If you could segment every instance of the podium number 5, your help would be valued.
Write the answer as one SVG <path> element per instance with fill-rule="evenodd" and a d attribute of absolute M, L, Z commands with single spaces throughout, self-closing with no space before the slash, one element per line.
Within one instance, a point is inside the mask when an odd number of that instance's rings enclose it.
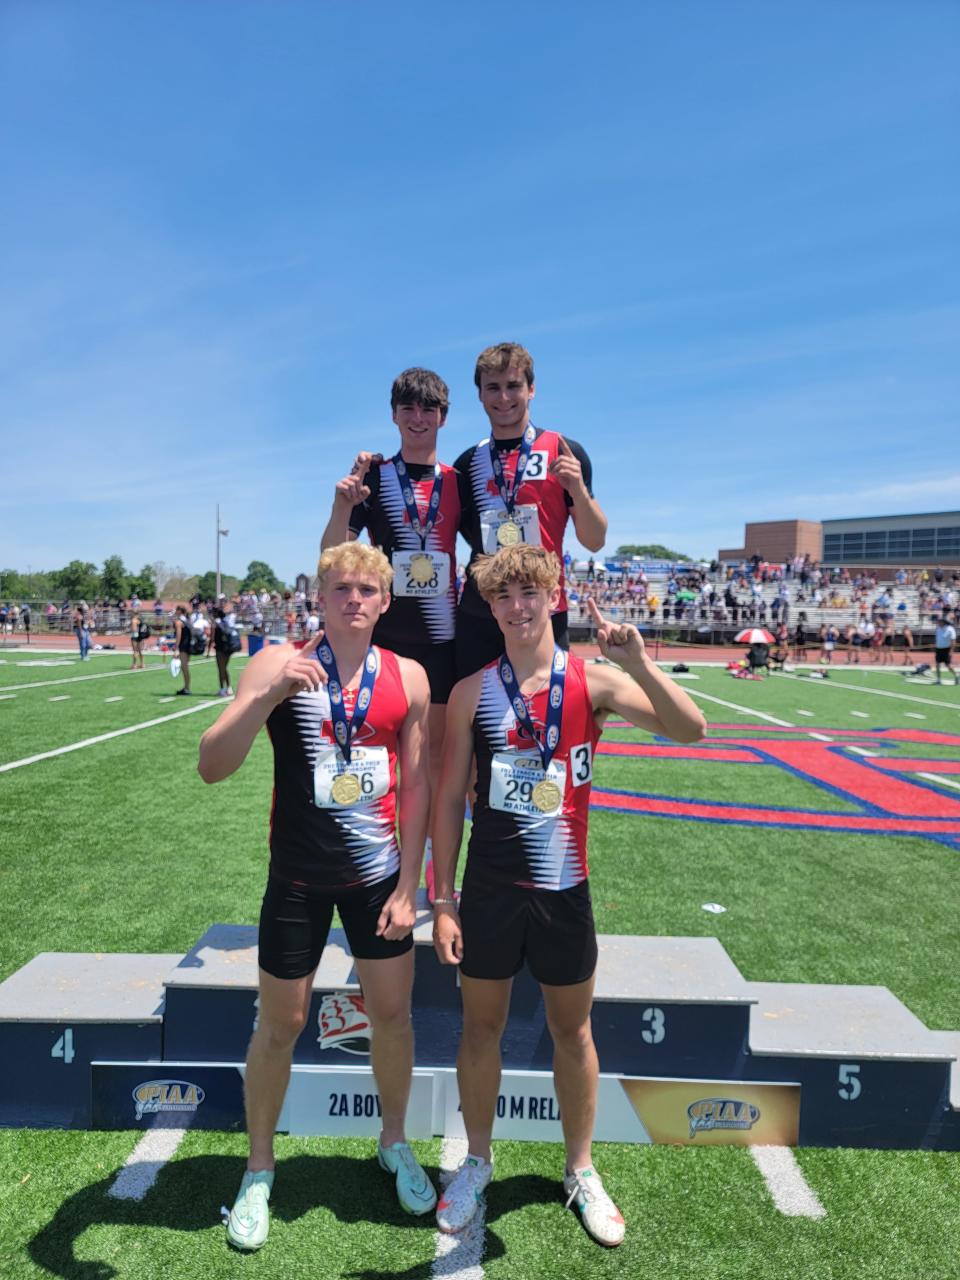
<path fill-rule="evenodd" d="M 839 1067 L 839 1084 L 838 1093 L 841 1098 L 847 1101 L 857 1100 L 862 1091 L 862 1085 L 859 1076 L 860 1068 L 859 1064 L 851 1064 L 841 1063 Z"/>

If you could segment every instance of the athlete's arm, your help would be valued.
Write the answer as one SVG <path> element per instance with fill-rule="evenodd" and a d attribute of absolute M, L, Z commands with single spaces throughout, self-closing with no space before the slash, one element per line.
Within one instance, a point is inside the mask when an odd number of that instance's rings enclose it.
<path fill-rule="evenodd" d="M 584 474 L 584 462 L 589 473 L 589 461 L 581 449 L 582 458 L 577 456 L 563 436 L 559 436 L 558 455 L 548 470 L 569 495 L 572 505 L 572 518 L 578 540 L 587 549 L 594 552 L 601 550 L 605 542 L 608 522 L 599 505 L 590 493 L 589 476 Z"/>
<path fill-rule="evenodd" d="M 330 517 L 321 537 L 321 550 L 357 539 L 357 533 L 349 527 L 351 515 L 354 509 L 370 497 L 371 489 L 364 481 L 371 466 L 381 463 L 383 455 L 362 451 L 356 457 L 350 473 L 339 481 L 335 487 L 335 495 Z"/>
<path fill-rule="evenodd" d="M 453 900 L 456 870 L 463 831 L 465 796 L 467 791 L 474 751 L 472 726 L 482 680 L 481 672 L 459 682 L 453 689 L 447 707 L 444 732 L 444 762 L 434 806 L 432 849 L 436 898 Z M 442 964 L 458 964 L 462 958 L 462 937 L 458 912 L 452 901 L 434 906 L 434 946 Z"/>
<path fill-rule="evenodd" d="M 412 930 L 415 920 L 416 895 L 429 816 L 431 796 L 428 768 L 428 720 L 430 692 L 426 673 L 420 664 L 406 658 L 399 658 L 401 677 L 409 708 L 398 735 L 398 786 L 399 838 L 401 850 L 399 878 L 396 888 L 384 904 L 377 923 L 376 934 L 392 941 L 404 938 Z"/>
<path fill-rule="evenodd" d="M 255 738 L 274 708 L 287 698 L 305 690 L 317 690 L 325 681 L 325 674 L 313 654 L 324 636 L 318 631 L 301 650 L 289 644 L 265 647 L 249 662 L 240 679 L 235 699 L 201 737 L 198 770 L 204 781 L 210 783 L 221 781 L 237 770 L 245 759 Z"/>
<path fill-rule="evenodd" d="M 675 681 L 671 681 L 648 656 L 641 636 L 633 625 L 607 622 L 591 597 L 586 605 L 597 628 L 597 638 L 602 655 L 622 669 L 601 665 L 591 665 L 586 668 L 588 682 L 595 710 L 612 711 L 640 727 L 682 743 L 696 742 L 704 735 L 706 723 L 701 711 L 689 696 Z"/>

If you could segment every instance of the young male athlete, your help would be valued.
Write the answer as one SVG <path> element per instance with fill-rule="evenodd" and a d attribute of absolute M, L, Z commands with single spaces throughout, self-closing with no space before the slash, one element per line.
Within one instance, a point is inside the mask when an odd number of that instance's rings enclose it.
<path fill-rule="evenodd" d="M 494 554 L 500 547 L 521 543 L 544 546 L 562 559 L 564 530 L 570 517 L 579 540 L 590 551 L 599 551 L 604 543 L 608 522 L 592 494 L 592 467 L 583 446 L 552 431 L 538 429 L 530 422 L 530 406 L 535 394 L 534 366 L 529 352 L 516 343 L 501 343 L 483 350 L 476 362 L 475 379 L 479 397 L 490 422 L 490 436 L 463 453 L 453 464 L 460 477 L 462 515 L 461 531 L 471 547 L 471 565 L 482 554 Z M 472 673 L 503 652 L 503 637 L 469 572 L 456 617 L 456 654 L 458 679 Z M 554 637 L 562 647 L 567 648 L 567 604 L 562 585 L 553 618 Z"/>
<path fill-rule="evenodd" d="M 430 793 L 425 763 L 429 686 L 421 666 L 370 643 L 375 625 L 390 603 L 391 566 L 381 552 L 367 545 L 347 544 L 323 551 L 318 568 L 320 595 L 325 608 L 325 630 L 303 645 L 268 646 L 252 659 L 241 678 L 235 700 L 200 740 L 200 772 L 206 782 L 221 781 L 240 767 L 260 729 L 266 726 L 274 752 L 274 794 L 270 840 L 270 872 L 260 918 L 259 949 L 260 983 L 259 1020 L 248 1050 L 245 1090 L 250 1157 L 227 1227 L 228 1240 L 240 1249 L 257 1249 L 266 1241 L 269 1223 L 268 1202 L 274 1175 L 273 1137 L 288 1083 L 293 1049 L 308 1016 L 313 982 L 336 906 L 353 953 L 372 1030 L 371 1060 L 384 1114 L 377 1160 L 394 1176 L 401 1206 L 413 1214 L 429 1212 L 437 1196 L 403 1137 L 413 1060 L 410 1002 L 413 974 L 412 928 Z"/>
<path fill-rule="evenodd" d="M 681 742 L 697 741 L 704 732 L 704 719 L 693 701 L 648 658 L 636 627 L 605 622 L 592 599 L 589 604 L 602 654 L 618 665 L 587 665 L 556 645 L 550 620 L 559 600 L 559 561 L 545 548 L 516 545 L 474 564 L 475 583 L 505 638 L 505 655 L 455 686 L 448 709 L 445 761 L 436 809 L 434 844 L 436 883 L 434 941 L 442 963 L 459 964 L 464 1020 L 458 1059 L 460 1098 L 469 1145 L 467 1157 L 437 1206 L 439 1228 L 453 1233 L 467 1225 L 492 1174 L 491 1134 L 500 1082 L 500 1041 L 507 1017 L 513 976 L 525 962 L 541 985 L 548 1026 L 554 1041 L 554 1076 L 566 1147 L 565 1192 L 579 1210 L 589 1233 L 603 1245 L 620 1244 L 625 1226 L 590 1160 L 599 1072 L 590 1019 L 597 949 L 587 877 L 587 824 L 594 752 L 607 714 L 614 713 L 646 729 Z M 477 768 L 477 795 L 459 911 L 452 891 L 464 816 L 462 797 L 474 756 Z"/>
<path fill-rule="evenodd" d="M 391 390 L 391 413 L 400 434 L 400 449 L 386 461 L 380 454 L 360 452 L 349 475 L 338 481 L 331 515 L 320 542 L 323 548 L 357 538 L 366 529 L 373 544 L 381 548 L 393 566 L 392 605 L 375 627 L 374 642 L 422 664 L 430 682 L 429 747 L 430 779 L 435 794 L 442 757 L 446 704 L 455 679 L 454 630 L 456 607 L 456 542 L 460 516 L 460 498 L 454 469 L 437 461 L 437 436 L 446 419 L 449 405 L 448 386 L 434 371 L 411 367 L 396 377 Z M 428 891 L 432 886 L 428 839 L 427 853 Z"/>

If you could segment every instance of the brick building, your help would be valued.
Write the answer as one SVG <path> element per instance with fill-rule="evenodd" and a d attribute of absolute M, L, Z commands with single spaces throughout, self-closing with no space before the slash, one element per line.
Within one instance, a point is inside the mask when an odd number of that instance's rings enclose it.
<path fill-rule="evenodd" d="M 720 549 L 717 558 L 724 563 L 738 563 L 755 555 L 775 563 L 781 563 L 796 556 L 809 554 L 813 561 L 821 558 L 822 528 L 820 521 L 800 520 L 781 520 L 745 523 L 744 544 L 741 548 Z"/>

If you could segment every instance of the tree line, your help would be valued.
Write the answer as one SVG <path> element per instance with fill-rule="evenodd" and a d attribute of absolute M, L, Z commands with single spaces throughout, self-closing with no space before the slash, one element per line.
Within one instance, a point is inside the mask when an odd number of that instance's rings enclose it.
<path fill-rule="evenodd" d="M 213 569 L 199 575 L 188 575 L 183 568 L 158 561 L 146 565 L 137 573 L 127 570 L 120 555 L 107 556 L 100 568 L 92 562 L 73 560 L 61 569 L 24 572 L 14 569 L 0 569 L 0 599 L 20 601 L 122 599 L 126 600 L 135 595 L 144 600 L 157 598 L 186 599 L 196 594 L 205 599 L 216 595 L 216 574 Z M 287 588 L 265 561 L 251 561 L 243 579 L 221 573 L 221 590 L 228 596 L 240 591 L 282 591 Z"/>

